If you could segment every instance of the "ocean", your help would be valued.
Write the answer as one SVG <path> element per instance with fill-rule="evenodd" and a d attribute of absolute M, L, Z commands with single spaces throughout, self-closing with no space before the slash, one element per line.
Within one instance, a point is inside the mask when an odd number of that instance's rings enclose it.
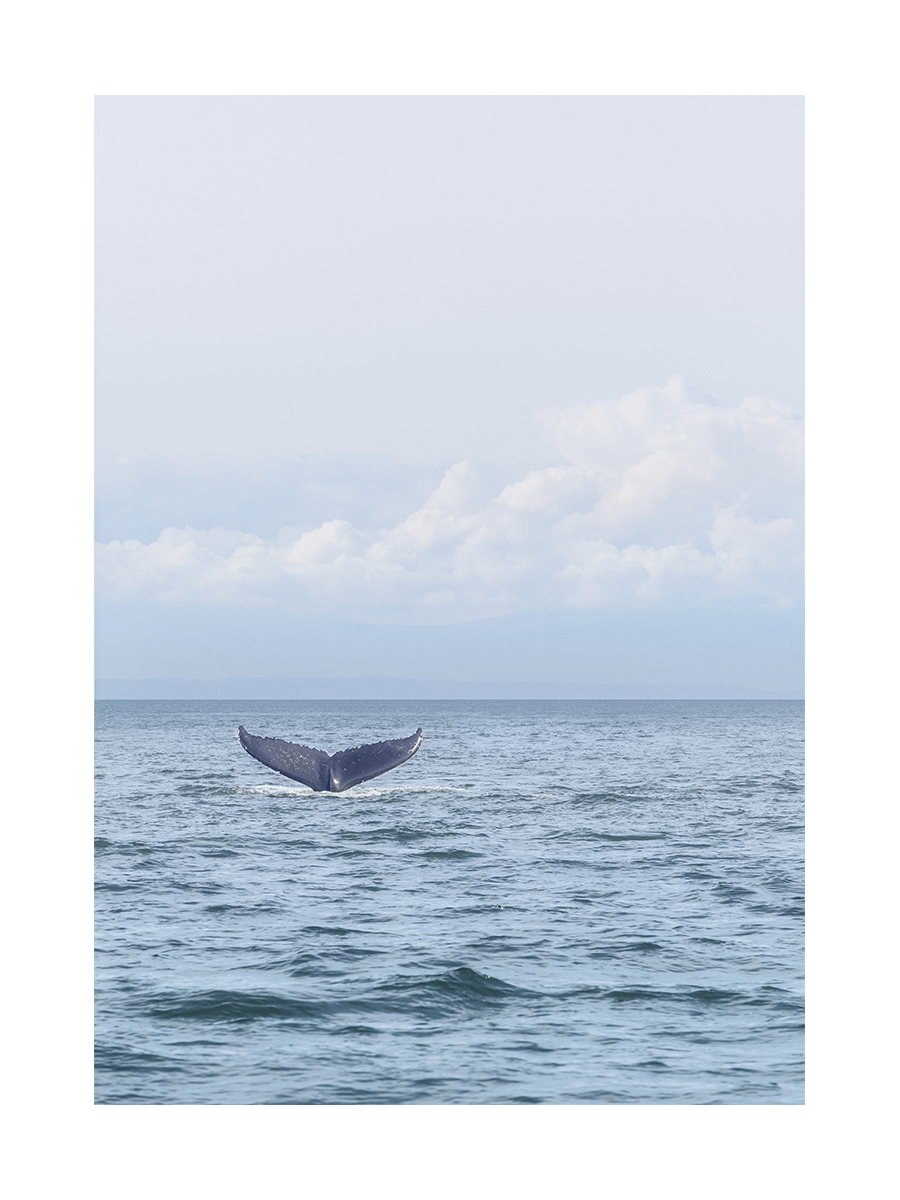
<path fill-rule="evenodd" d="M 98 700 L 96 707 L 96 1103 L 117 1105 L 802 1104 L 804 1099 L 803 894 L 803 701 L 791 700 L 181 700 Z M 265 768 L 242 751 L 237 724 L 255 732 L 332 751 L 424 730 L 423 746 L 407 764 L 347 792 L 318 794 Z"/>

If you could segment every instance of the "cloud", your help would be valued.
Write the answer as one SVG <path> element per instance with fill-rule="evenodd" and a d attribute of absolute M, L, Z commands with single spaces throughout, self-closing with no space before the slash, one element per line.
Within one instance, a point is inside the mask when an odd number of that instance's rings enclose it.
<path fill-rule="evenodd" d="M 589 607 L 678 604 L 752 595 L 783 605 L 800 597 L 802 543 L 802 422 L 784 407 L 756 397 L 732 406 L 705 398 L 674 377 L 665 387 L 644 389 L 616 399 L 545 412 L 545 437 L 560 459 L 556 465 L 534 470 L 492 494 L 473 463 L 457 462 L 423 504 L 389 527 L 364 531 L 338 515 L 309 530 L 283 529 L 274 540 L 223 529 L 166 528 L 154 542 L 114 541 L 98 545 L 98 587 L 100 596 L 214 603 L 290 604 L 302 612 L 433 623 L 543 607 Z"/>

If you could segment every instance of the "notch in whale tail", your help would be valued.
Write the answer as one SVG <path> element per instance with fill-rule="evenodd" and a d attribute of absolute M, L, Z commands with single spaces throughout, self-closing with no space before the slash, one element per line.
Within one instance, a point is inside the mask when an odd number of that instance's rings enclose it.
<path fill-rule="evenodd" d="M 317 791 L 341 792 L 393 769 L 409 759 L 418 749 L 424 735 L 421 727 L 409 738 L 393 739 L 343 750 L 331 755 L 314 748 L 274 738 L 261 737 L 248 733 L 243 726 L 239 726 L 239 737 L 242 745 L 249 754 L 268 767 Z"/>

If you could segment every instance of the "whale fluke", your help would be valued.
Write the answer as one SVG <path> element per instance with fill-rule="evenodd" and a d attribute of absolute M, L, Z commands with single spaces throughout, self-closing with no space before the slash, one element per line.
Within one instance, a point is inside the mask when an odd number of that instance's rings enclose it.
<path fill-rule="evenodd" d="M 423 732 L 421 728 L 409 738 L 394 739 L 343 750 L 331 755 L 317 749 L 279 739 L 252 735 L 239 725 L 239 736 L 241 744 L 250 755 L 268 767 L 317 791 L 341 792 L 393 769 L 409 759 L 417 750 L 422 740 Z"/>

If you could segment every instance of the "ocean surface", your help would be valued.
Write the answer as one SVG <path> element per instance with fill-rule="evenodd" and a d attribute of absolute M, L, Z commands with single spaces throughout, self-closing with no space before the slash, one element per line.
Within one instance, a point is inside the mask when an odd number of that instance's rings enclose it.
<path fill-rule="evenodd" d="M 803 701 L 786 700 L 480 700 L 474 701 L 106 700 L 97 702 L 96 797 L 96 1102 L 102 1104 L 803 1104 Z M 335 750 L 425 730 L 419 753 L 395 771 L 340 794 L 318 794 L 267 769 L 244 753 L 236 737 L 239 722 L 250 731 Z"/>

